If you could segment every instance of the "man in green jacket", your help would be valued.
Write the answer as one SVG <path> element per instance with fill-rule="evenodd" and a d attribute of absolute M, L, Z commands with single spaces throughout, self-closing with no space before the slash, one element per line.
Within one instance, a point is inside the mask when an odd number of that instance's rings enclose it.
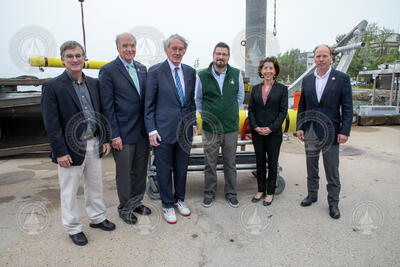
<path fill-rule="evenodd" d="M 244 97 L 244 88 L 243 79 L 240 70 L 232 67 L 228 63 L 230 55 L 230 48 L 226 43 L 220 42 L 215 47 L 213 53 L 213 61 L 208 68 L 199 72 L 196 82 L 195 100 L 197 109 L 201 114 L 203 123 L 202 126 L 202 131 L 205 160 L 205 182 L 203 206 L 208 207 L 212 206 L 215 195 L 217 184 L 217 175 L 216 171 L 219 149 L 221 146 L 223 159 L 225 184 L 224 190 L 225 196 L 229 204 L 233 207 L 238 207 L 239 203 L 237 199 L 236 186 L 237 177 L 235 161 L 239 126 L 239 107 L 242 105 Z"/>

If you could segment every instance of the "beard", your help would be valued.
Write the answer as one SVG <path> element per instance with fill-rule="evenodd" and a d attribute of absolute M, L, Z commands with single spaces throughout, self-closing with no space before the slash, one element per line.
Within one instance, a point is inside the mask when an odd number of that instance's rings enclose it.
<path fill-rule="evenodd" d="M 218 61 L 215 63 L 216 67 L 220 68 L 224 68 L 227 64 L 223 61 Z"/>

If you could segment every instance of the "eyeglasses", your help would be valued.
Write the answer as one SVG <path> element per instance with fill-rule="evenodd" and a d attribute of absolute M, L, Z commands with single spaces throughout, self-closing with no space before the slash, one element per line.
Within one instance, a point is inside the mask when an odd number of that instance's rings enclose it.
<path fill-rule="evenodd" d="M 74 54 L 76 55 L 70 54 L 68 54 L 64 56 L 67 60 L 73 60 L 74 57 L 79 60 L 80 59 L 83 57 L 82 54 Z"/>
<path fill-rule="evenodd" d="M 213 53 L 217 56 L 221 56 L 226 57 L 230 55 L 225 53 L 215 52 L 217 53 Z"/>

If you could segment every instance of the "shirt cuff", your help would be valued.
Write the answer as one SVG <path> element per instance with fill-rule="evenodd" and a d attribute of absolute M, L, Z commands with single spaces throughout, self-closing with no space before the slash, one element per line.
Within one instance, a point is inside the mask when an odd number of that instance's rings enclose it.
<path fill-rule="evenodd" d="M 158 131 L 156 130 L 154 130 L 149 133 L 149 137 L 155 134 L 158 134 Z"/>

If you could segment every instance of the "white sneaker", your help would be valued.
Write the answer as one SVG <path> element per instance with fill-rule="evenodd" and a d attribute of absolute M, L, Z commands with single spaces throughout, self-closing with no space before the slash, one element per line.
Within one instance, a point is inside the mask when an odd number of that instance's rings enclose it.
<path fill-rule="evenodd" d="M 174 209 L 175 208 L 162 208 L 163 213 L 164 217 L 164 218 L 167 222 L 167 223 L 171 224 L 175 224 L 176 222 L 176 215 Z"/>
<path fill-rule="evenodd" d="M 184 202 L 180 200 L 178 200 L 178 202 L 174 204 L 177 209 L 178 209 L 179 213 L 183 216 L 190 216 L 191 214 L 191 213 L 190 209 L 186 206 Z"/>

